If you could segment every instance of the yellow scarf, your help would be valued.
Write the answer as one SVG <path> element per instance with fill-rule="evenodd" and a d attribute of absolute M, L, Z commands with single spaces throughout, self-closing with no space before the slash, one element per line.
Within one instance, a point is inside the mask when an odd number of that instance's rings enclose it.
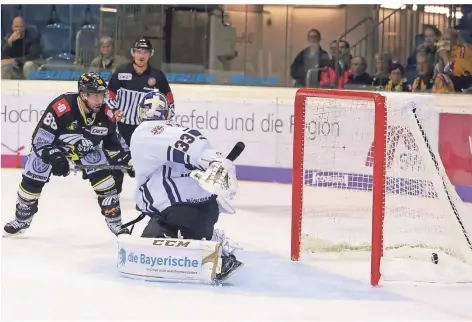
<path fill-rule="evenodd" d="M 394 88 L 394 92 L 402 92 L 403 90 L 403 85 L 406 81 L 406 78 L 403 78 Z M 386 91 L 392 91 L 393 84 L 391 79 L 388 83 L 386 86 Z"/>

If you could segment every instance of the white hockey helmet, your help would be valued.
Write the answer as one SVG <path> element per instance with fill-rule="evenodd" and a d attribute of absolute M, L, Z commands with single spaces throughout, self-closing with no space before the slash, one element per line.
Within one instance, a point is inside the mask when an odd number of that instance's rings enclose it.
<path fill-rule="evenodd" d="M 172 114 L 169 103 L 164 94 L 160 93 L 157 89 L 146 94 L 142 99 L 138 106 L 138 113 L 140 121 L 151 120 L 169 120 Z"/>

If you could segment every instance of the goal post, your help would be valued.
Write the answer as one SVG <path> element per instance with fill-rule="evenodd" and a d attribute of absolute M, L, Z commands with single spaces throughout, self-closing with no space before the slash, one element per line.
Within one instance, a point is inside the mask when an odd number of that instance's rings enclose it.
<path fill-rule="evenodd" d="M 436 140 L 438 115 L 430 106 L 421 107 L 425 99 L 413 97 L 411 101 L 397 100 L 393 103 L 383 95 L 373 92 L 318 89 L 299 89 L 296 94 L 294 112 L 292 198 L 291 260 L 356 259 L 370 261 L 370 283 L 377 286 L 381 277 L 387 280 L 405 280 L 435 282 L 472 282 L 472 246 L 469 232 L 472 232 L 472 214 L 468 213 L 447 177 L 439 156 Z"/>

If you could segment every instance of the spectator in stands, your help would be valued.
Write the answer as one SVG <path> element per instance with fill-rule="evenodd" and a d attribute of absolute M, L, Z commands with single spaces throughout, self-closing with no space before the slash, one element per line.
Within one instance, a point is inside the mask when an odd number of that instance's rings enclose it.
<path fill-rule="evenodd" d="M 461 91 L 472 86 L 472 46 L 464 42 L 455 29 L 448 29 L 443 36 L 442 41 L 437 44 L 438 46 L 437 53 L 440 59 L 444 64 L 444 68 L 440 71 L 443 72 L 450 76 L 456 90 Z"/>
<path fill-rule="evenodd" d="M 310 78 L 310 83 L 318 83 L 321 71 L 320 68 L 329 65 L 329 56 L 327 52 L 321 48 L 321 33 L 316 29 L 310 29 L 307 36 L 309 45 L 298 54 L 291 65 L 291 76 L 295 81 L 295 86 L 308 86 L 311 84 L 306 84 L 307 79 L 307 75 L 310 69 L 317 71 L 313 75 L 315 79 Z"/>
<path fill-rule="evenodd" d="M 365 58 L 361 56 L 356 57 L 352 58 L 350 66 L 350 72 L 347 80 L 347 84 L 354 85 L 372 85 L 372 79 L 368 73 L 366 72 L 367 68 L 367 63 Z"/>
<path fill-rule="evenodd" d="M 472 6 L 471 4 L 465 5 L 467 4 L 463 4 L 462 6 L 461 4 L 461 10 L 463 15 L 460 21 L 459 25 L 459 29 L 464 30 L 469 30 L 472 35 Z"/>
<path fill-rule="evenodd" d="M 340 66 L 338 74 L 342 74 L 350 69 L 350 64 L 352 60 L 353 56 L 350 53 L 350 46 L 348 42 L 344 40 L 340 40 L 338 46 L 339 44 L 339 58 L 337 63 Z M 334 66 L 332 67 L 336 69 L 336 66 L 332 65 Z"/>
<path fill-rule="evenodd" d="M 399 63 L 394 63 L 390 66 L 389 79 L 385 87 L 386 92 L 387 91 L 396 92 L 411 92 L 412 88 L 410 84 L 408 82 L 404 75 L 404 67 Z"/>
<path fill-rule="evenodd" d="M 416 79 L 414 80 L 412 88 L 412 92 L 424 92 L 447 93 L 455 90 L 449 78 L 443 73 L 438 73 L 434 76 L 434 55 L 430 51 L 427 46 L 422 47 L 418 48 L 418 53 L 416 58 L 417 64 L 417 70 L 418 74 Z"/>
<path fill-rule="evenodd" d="M 100 48 L 100 55 L 93 59 L 90 65 L 89 72 L 100 72 L 107 71 L 114 72 L 117 66 L 129 62 L 125 57 L 115 54 L 114 47 L 114 40 L 110 37 L 106 36 L 101 38 L 99 42 Z"/>
<path fill-rule="evenodd" d="M 344 40 L 340 40 L 339 42 L 335 40 L 331 44 L 333 45 L 332 49 L 335 54 L 331 58 L 329 65 L 325 69 L 320 75 L 320 86 L 330 88 L 337 88 L 341 89 L 348 80 L 348 78 L 351 73 L 349 69 L 350 64 L 350 60 L 352 60 L 352 56 L 350 53 L 350 47 L 348 42 Z M 334 44 L 338 44 L 337 50 L 335 49 Z"/>
<path fill-rule="evenodd" d="M 458 27 L 459 31 L 458 32 L 460 36 L 464 41 L 465 42 L 471 45 L 472 45 L 472 4 L 467 5 L 463 4 L 461 5 L 463 16 Z"/>
<path fill-rule="evenodd" d="M 434 56 L 427 49 L 427 47 L 421 47 L 418 51 L 416 58 L 417 76 L 414 81 L 412 87 L 412 92 L 424 92 L 431 91 L 434 84 L 434 80 L 433 76 L 434 72 Z"/>
<path fill-rule="evenodd" d="M 384 88 L 391 79 L 390 76 L 392 64 L 392 57 L 389 53 L 383 52 L 385 53 L 379 53 L 375 55 L 376 71 L 375 75 L 373 77 L 373 81 L 372 85 L 378 87 Z M 403 69 L 402 72 L 403 75 Z"/>
<path fill-rule="evenodd" d="M 329 49 L 330 61 L 333 63 L 330 65 L 334 66 L 334 62 L 335 58 L 338 54 L 339 48 L 337 40 L 332 40 L 329 46 Z"/>
<path fill-rule="evenodd" d="M 427 50 L 429 50 L 431 54 L 435 55 L 436 49 L 435 43 L 441 38 L 441 33 L 437 27 L 433 25 L 425 25 L 424 28 L 424 43 L 419 45 L 414 51 L 410 57 L 408 59 L 408 65 L 413 65 L 417 64 L 416 59 L 418 51 L 418 47 L 424 48 L 426 46 Z"/>
<path fill-rule="evenodd" d="M 39 35 L 31 28 L 26 28 L 23 18 L 18 16 L 13 19 L 12 26 L 12 33 L 4 38 L 2 45 L 1 63 L 2 69 L 2 79 L 15 79 L 28 78 L 30 72 L 37 70 L 38 66 L 34 62 L 34 60 L 39 58 L 40 54 L 39 39 Z"/>

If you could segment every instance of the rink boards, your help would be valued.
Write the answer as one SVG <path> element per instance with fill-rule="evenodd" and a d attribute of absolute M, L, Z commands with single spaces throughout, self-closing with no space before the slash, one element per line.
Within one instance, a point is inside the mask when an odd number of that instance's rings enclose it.
<path fill-rule="evenodd" d="M 178 124 L 198 129 L 208 137 L 216 148 L 228 152 L 237 141 L 246 142 L 246 149 L 237 162 L 238 177 L 243 180 L 290 183 L 292 178 L 293 122 L 293 108 L 296 89 L 282 88 L 244 87 L 201 85 L 183 85 L 173 84 L 173 89 Z M 372 145 L 373 131 L 371 115 L 367 113 L 360 114 L 353 118 L 350 110 L 348 105 L 340 111 L 322 116 L 307 113 L 306 130 L 305 184 L 341 188 L 370 190 L 372 186 L 372 168 L 368 161 L 369 150 Z M 472 110 L 467 101 L 468 95 L 445 95 L 441 97 L 429 95 L 386 93 L 387 101 L 394 107 L 403 106 L 413 102 L 428 114 L 425 126 L 432 145 L 438 147 L 446 172 L 463 201 L 472 202 Z M 48 81 L 3 81 L 2 86 L 2 167 L 22 167 L 31 145 L 31 136 L 35 127 L 48 103 L 56 96 L 66 92 L 76 90 L 76 82 Z M 395 183 L 391 188 L 397 193 L 416 194 L 434 194 L 428 172 L 421 167 L 421 161 L 405 158 L 406 155 L 414 155 L 404 136 L 397 146 L 394 155 L 395 161 L 389 171 L 394 177 Z M 326 159 L 318 159 L 309 153 L 314 146 L 338 146 L 343 148 L 318 153 Z M 352 135 L 362 129 L 363 135 L 354 139 Z M 326 155 L 331 153 L 332 158 L 327 164 Z"/>

